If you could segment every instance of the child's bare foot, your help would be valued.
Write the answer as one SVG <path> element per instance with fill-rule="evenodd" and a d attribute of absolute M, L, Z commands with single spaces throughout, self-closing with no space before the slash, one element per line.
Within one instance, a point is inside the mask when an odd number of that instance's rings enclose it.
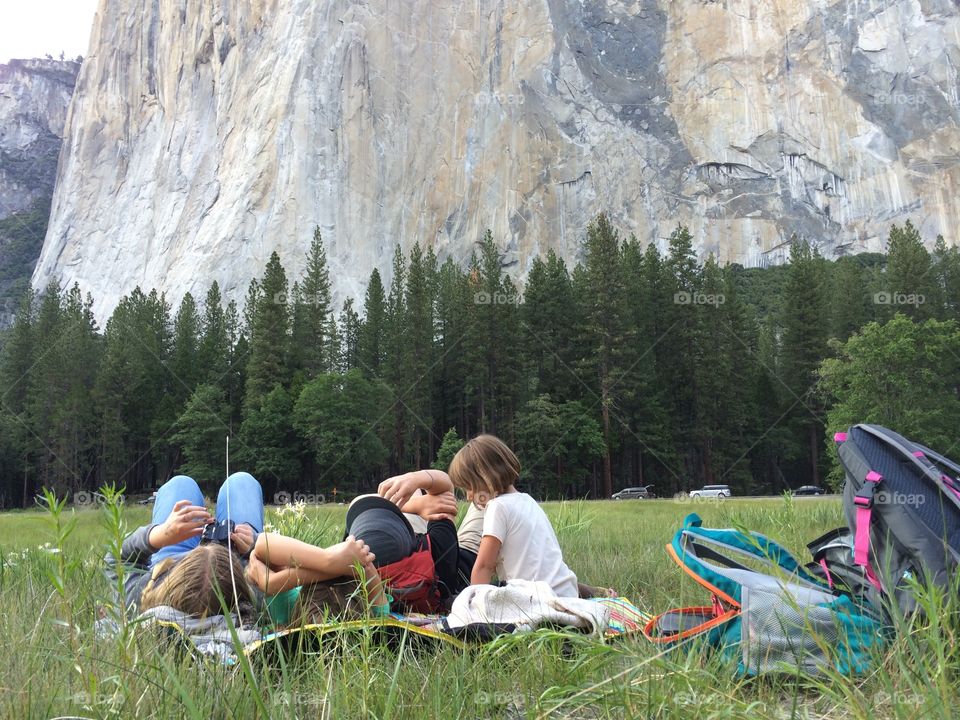
<path fill-rule="evenodd" d="M 620 596 L 614 588 L 604 588 L 583 583 L 578 583 L 579 596 L 586 599 L 595 598 L 616 598 Z"/>
<path fill-rule="evenodd" d="M 367 544 L 354 538 L 351 534 L 343 542 L 330 546 L 327 550 L 336 569 L 340 569 L 344 575 L 353 574 L 354 566 L 357 562 L 362 566 L 373 563 L 375 556 L 370 550 Z"/>

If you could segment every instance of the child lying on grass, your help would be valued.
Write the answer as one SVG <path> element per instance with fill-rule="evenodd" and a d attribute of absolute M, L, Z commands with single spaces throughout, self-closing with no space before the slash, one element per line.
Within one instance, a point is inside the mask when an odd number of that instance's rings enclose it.
<path fill-rule="evenodd" d="M 124 609 L 139 611 L 166 605 L 198 618 L 222 614 L 227 610 L 237 613 L 243 623 L 257 623 L 263 603 L 253 587 L 271 595 L 299 584 L 345 577 L 363 578 L 372 607 L 382 607 L 386 604 L 368 545 L 350 537 L 325 549 L 274 533 L 262 533 L 264 512 L 261 486 L 249 473 L 234 473 L 221 487 L 214 516 L 206 509 L 200 488 L 193 479 L 183 475 L 172 478 L 157 491 L 152 520 L 129 535 L 123 542 L 119 560 L 124 569 Z M 214 522 L 233 523 L 228 543 L 200 543 L 204 528 Z M 109 554 L 106 559 L 108 577 L 116 584 L 119 575 L 115 557 Z"/>

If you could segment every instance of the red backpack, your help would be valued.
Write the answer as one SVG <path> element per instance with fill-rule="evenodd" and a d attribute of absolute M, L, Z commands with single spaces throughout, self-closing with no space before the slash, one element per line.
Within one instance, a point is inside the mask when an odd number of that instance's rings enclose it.
<path fill-rule="evenodd" d="M 425 535 L 418 535 L 418 545 L 412 554 L 396 562 L 378 568 L 379 575 L 387 587 L 395 602 L 412 612 L 430 613 L 438 611 L 441 607 L 440 593 L 437 581 L 434 561 L 432 555 L 429 537 Z"/>

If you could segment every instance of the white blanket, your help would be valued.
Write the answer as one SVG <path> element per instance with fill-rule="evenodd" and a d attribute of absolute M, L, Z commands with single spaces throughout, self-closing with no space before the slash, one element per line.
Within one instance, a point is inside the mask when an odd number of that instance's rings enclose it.
<path fill-rule="evenodd" d="M 456 597 L 446 623 L 452 629 L 478 623 L 501 624 L 512 624 L 517 626 L 516 631 L 527 631 L 544 624 L 554 624 L 588 629 L 592 634 L 601 635 L 608 626 L 610 611 L 604 604 L 579 598 L 558 597 L 547 583 L 521 580 L 510 580 L 505 586 L 483 585 L 473 585 L 467 588 Z"/>

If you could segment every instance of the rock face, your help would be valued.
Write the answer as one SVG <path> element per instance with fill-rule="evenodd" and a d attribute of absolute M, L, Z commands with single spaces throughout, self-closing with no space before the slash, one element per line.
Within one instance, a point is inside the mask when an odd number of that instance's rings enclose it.
<path fill-rule="evenodd" d="M 57 172 L 57 161 L 62 141 L 67 113 L 80 65 L 73 61 L 41 60 L 13 60 L 7 65 L 0 64 L 0 327 L 9 321 L 15 296 L 26 287 L 42 244 L 48 210 Z"/>
<path fill-rule="evenodd" d="M 57 168 L 57 159 L 63 136 L 67 112 L 80 66 L 79 62 L 50 60 L 14 60 L 8 65 L 0 65 L 0 219 L 30 209 L 37 200 L 49 200 L 53 191 Z"/>
<path fill-rule="evenodd" d="M 322 228 L 337 292 L 358 297 L 373 266 L 387 272 L 393 244 L 423 243 L 459 260 L 467 257 L 487 226 L 504 250 L 504 263 L 522 277 L 532 257 L 551 247 L 573 260 L 588 220 L 603 209 L 623 231 L 662 245 L 678 221 L 690 226 L 701 251 L 725 261 L 753 265 L 782 260 L 791 234 L 809 238 L 828 255 L 882 248 L 891 222 L 912 219 L 929 241 L 941 232 L 950 244 L 960 242 L 960 9 L 954 0 L 481 0 L 467 5 L 449 0 L 371 3 L 348 0 L 260 0 L 172 3 L 103 0 L 70 112 L 50 225 L 33 284 L 77 281 L 94 295 L 101 318 L 135 285 L 163 288 L 174 303 L 187 291 L 202 293 L 214 278 L 238 301 L 275 248 L 296 276 L 315 224 Z"/>

